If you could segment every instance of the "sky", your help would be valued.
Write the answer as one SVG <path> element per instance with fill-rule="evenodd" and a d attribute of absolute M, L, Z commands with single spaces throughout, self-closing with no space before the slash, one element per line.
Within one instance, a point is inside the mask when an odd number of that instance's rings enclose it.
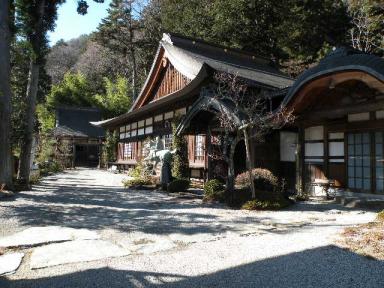
<path fill-rule="evenodd" d="M 55 31 L 49 33 L 50 45 L 54 45 L 57 41 L 62 39 L 67 40 L 75 38 L 83 34 L 88 34 L 95 31 L 102 18 L 104 18 L 107 14 L 107 9 L 111 0 L 105 0 L 103 4 L 97 3 L 92 0 L 87 1 L 89 6 L 87 14 L 82 16 L 77 13 L 77 0 L 67 0 L 64 4 L 59 7 L 58 14 Z"/>

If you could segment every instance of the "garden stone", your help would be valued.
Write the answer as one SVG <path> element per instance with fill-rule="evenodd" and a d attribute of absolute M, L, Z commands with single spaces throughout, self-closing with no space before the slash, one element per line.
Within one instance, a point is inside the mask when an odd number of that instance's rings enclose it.
<path fill-rule="evenodd" d="M 18 268 L 19 267 L 24 256 L 24 253 L 18 253 L 20 252 L 16 253 L 12 253 L 3 255 L 0 256 L 0 276 L 3 275 L 7 275 L 15 273 Z"/>
<path fill-rule="evenodd" d="M 60 242 L 74 240 L 97 239 L 101 237 L 94 231 L 86 229 L 78 229 L 56 226 L 49 226 L 47 227 L 32 227 L 27 229 L 23 231 L 0 239 L 0 247 L 4 247 L 8 248 L 13 247 L 28 247 L 55 242 Z"/>
<path fill-rule="evenodd" d="M 82 262 L 86 262 L 108 258 L 125 256 L 130 254 L 129 251 L 109 242 L 101 240 L 77 240 L 69 242 L 52 244 L 35 248 L 32 253 L 30 265 L 32 269 L 36 269 L 64 264 Z"/>

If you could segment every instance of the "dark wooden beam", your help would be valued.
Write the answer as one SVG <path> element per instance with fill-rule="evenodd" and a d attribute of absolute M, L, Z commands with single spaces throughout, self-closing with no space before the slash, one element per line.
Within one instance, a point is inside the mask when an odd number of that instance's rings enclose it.
<path fill-rule="evenodd" d="M 311 111 L 304 114 L 298 116 L 299 121 L 332 119 L 339 118 L 349 114 L 366 112 L 370 112 L 384 109 L 384 100 L 374 101 L 364 103 L 345 106 L 342 106 L 338 108 L 316 111 Z"/>

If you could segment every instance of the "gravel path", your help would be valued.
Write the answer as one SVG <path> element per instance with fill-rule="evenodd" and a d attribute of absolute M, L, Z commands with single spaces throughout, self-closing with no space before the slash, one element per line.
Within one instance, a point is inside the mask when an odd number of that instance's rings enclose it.
<path fill-rule="evenodd" d="M 0 201 L 0 238 L 31 227 L 58 226 L 89 229 L 98 233 L 102 239 L 129 251 L 128 256 L 72 264 L 68 264 L 33 270 L 30 267 L 30 255 L 34 248 L 24 250 L 26 255 L 17 273 L 0 279 L 0 287 L 112 287 L 274 287 L 384 287 L 384 262 L 370 260 L 335 246 L 337 233 L 347 226 L 368 222 L 374 219 L 374 213 L 348 209 L 333 204 L 309 202 L 297 204 L 284 211 L 272 212 L 251 212 L 228 209 L 220 205 L 203 205 L 200 200 L 178 199 L 163 193 L 125 190 L 120 185 L 124 176 L 96 170 L 79 169 L 46 178 L 31 191 L 19 193 L 13 201 Z"/>

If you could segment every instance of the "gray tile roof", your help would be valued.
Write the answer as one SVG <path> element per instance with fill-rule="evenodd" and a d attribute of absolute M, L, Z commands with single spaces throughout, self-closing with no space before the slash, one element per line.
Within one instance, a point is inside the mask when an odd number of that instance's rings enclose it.
<path fill-rule="evenodd" d="M 85 137 L 100 137 L 104 136 L 104 131 L 102 128 L 96 127 L 90 124 L 90 122 L 95 121 L 101 120 L 101 113 L 98 109 L 94 108 L 82 107 L 60 107 L 56 109 L 56 127 L 54 130 L 54 135 L 57 136 Z"/>
<path fill-rule="evenodd" d="M 352 49 L 352 48 L 343 47 L 334 50 L 330 53 L 316 66 L 303 72 L 297 79 L 294 84 L 290 89 L 284 100 L 283 105 L 288 104 L 294 95 L 307 83 L 321 76 L 342 71 L 362 71 L 372 75 L 382 81 L 384 81 L 384 59 L 377 56 Z"/>

